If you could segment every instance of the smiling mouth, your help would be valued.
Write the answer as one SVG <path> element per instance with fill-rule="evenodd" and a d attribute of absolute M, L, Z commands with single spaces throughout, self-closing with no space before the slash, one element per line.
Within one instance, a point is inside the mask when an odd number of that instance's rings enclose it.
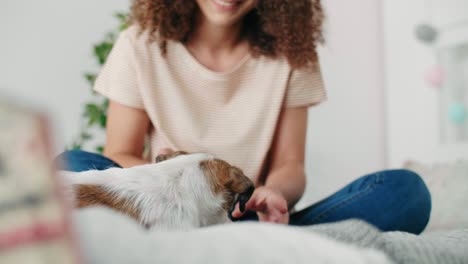
<path fill-rule="evenodd" d="M 219 9 L 224 10 L 232 10 L 239 6 L 241 2 L 242 1 L 237 0 L 233 1 L 231 0 L 212 0 L 216 5 Z"/>

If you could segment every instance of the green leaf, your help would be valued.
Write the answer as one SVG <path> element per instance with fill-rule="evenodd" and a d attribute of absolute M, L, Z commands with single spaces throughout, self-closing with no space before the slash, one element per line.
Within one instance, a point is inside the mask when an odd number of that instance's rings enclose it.
<path fill-rule="evenodd" d="M 84 141 L 86 141 L 92 139 L 92 135 L 86 132 L 82 132 L 80 136 L 80 138 Z"/>
<path fill-rule="evenodd" d="M 70 148 L 70 150 L 80 150 L 82 149 L 82 145 L 78 143 L 75 142 L 75 144 L 74 142 Z"/>
<path fill-rule="evenodd" d="M 100 121 L 100 127 L 102 128 L 106 128 L 107 118 L 107 116 L 103 114 L 102 116 L 101 114 Z"/>
<path fill-rule="evenodd" d="M 104 150 L 104 146 L 100 145 L 101 146 L 97 146 L 95 149 L 97 152 L 102 154 Z"/>
<path fill-rule="evenodd" d="M 128 15 L 126 13 L 120 12 L 118 12 L 113 15 L 118 19 L 120 23 L 124 23 L 127 19 Z"/>
<path fill-rule="evenodd" d="M 96 104 L 92 103 L 88 103 L 85 107 L 85 114 L 84 112 L 85 117 L 88 117 L 88 126 L 91 126 L 99 122 L 100 122 L 102 111 Z"/>
<path fill-rule="evenodd" d="M 107 110 L 109 106 L 109 99 L 107 98 L 106 97 L 103 103 L 103 108 L 102 109 L 107 112 Z"/>
<path fill-rule="evenodd" d="M 112 32 L 108 32 L 110 33 L 107 33 L 105 40 L 106 38 L 106 42 L 113 43 L 115 42 L 116 38 L 116 33 Z"/>
<path fill-rule="evenodd" d="M 88 81 L 91 86 L 94 86 L 95 81 L 97 77 L 97 75 L 93 73 L 85 73 L 84 76 L 87 81 Z"/>
<path fill-rule="evenodd" d="M 109 105 L 109 99 L 107 98 L 105 98 L 102 103 L 101 107 L 100 107 L 102 114 L 100 118 L 100 127 L 104 129 L 106 128 L 107 118 L 107 112 Z"/>
<path fill-rule="evenodd" d="M 100 65 L 103 65 L 112 49 L 113 45 L 113 43 L 111 42 L 105 41 L 103 42 L 98 44 L 94 46 L 94 53 Z"/>
<path fill-rule="evenodd" d="M 126 23 L 124 23 L 119 26 L 119 31 L 123 31 L 128 28 L 128 24 Z"/>
<path fill-rule="evenodd" d="M 128 28 L 128 14 L 126 13 L 119 12 L 115 14 L 115 17 L 119 20 L 120 24 L 119 27 L 119 31 L 122 31 Z"/>
<path fill-rule="evenodd" d="M 100 113 L 100 110 L 98 105 L 94 103 L 87 103 L 85 106 L 85 116 L 89 117 L 90 116 L 96 115 Z"/>

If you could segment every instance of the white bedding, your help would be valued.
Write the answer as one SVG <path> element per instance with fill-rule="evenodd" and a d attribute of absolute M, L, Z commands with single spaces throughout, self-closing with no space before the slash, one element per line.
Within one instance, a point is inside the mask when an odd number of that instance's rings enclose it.
<path fill-rule="evenodd" d="M 336 264 L 340 263 L 357 264 L 388 264 L 392 263 L 383 253 L 372 249 L 363 249 L 335 241 L 320 235 L 309 232 L 302 232 L 297 228 L 253 222 L 248 223 L 228 224 L 184 232 L 150 232 L 143 229 L 129 218 L 106 208 L 90 208 L 74 212 L 74 222 L 86 262 L 91 264 L 150 263 L 190 263 L 194 264 L 219 263 L 233 264 L 264 263 L 293 263 Z"/>

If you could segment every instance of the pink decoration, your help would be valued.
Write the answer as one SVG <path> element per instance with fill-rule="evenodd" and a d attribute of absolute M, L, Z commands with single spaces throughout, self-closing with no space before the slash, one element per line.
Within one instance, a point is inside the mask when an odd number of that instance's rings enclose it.
<path fill-rule="evenodd" d="M 441 87 L 445 79 L 444 69 L 442 67 L 438 66 L 434 66 L 426 71 L 425 75 L 425 79 L 431 86 L 436 87 Z"/>

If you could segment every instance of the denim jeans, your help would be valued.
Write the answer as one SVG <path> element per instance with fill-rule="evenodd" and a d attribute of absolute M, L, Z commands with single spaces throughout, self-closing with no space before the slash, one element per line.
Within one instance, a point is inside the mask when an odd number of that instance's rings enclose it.
<path fill-rule="evenodd" d="M 290 214 L 290 225 L 301 226 L 332 222 L 354 218 L 364 220 L 384 231 L 403 231 L 418 234 L 424 230 L 429 220 L 431 209 L 431 196 L 422 178 L 410 170 L 399 169 L 382 171 L 361 177 L 330 196 L 304 209 Z M 101 170 L 113 167 L 120 167 L 117 163 L 101 155 L 77 150 L 61 153 L 55 161 L 64 166 L 60 169 L 79 172 L 92 169 Z M 254 212 L 247 212 L 239 221 L 259 220 Z"/>

